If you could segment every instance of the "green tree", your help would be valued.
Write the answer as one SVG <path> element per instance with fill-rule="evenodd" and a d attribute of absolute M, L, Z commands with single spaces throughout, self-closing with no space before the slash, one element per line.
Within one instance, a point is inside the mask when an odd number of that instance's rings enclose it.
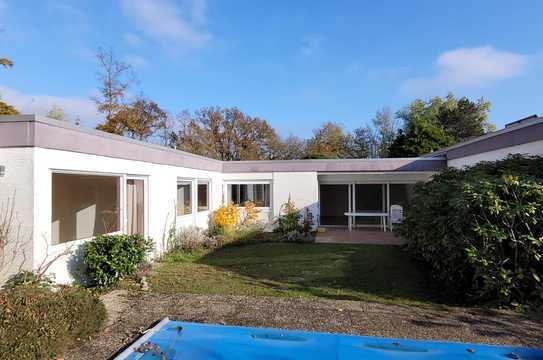
<path fill-rule="evenodd" d="M 51 109 L 47 114 L 46 116 L 50 118 L 55 119 L 61 121 L 67 121 L 67 119 L 66 115 L 64 111 L 61 107 L 57 105 L 53 105 Z"/>
<path fill-rule="evenodd" d="M 494 129 L 493 125 L 489 123 L 487 118 L 490 104 L 483 99 L 473 102 L 465 97 L 456 99 L 451 92 L 445 99 L 434 97 L 427 101 L 418 99 L 414 101 L 406 108 L 399 111 L 396 116 L 403 121 L 404 125 L 389 148 L 389 155 L 393 157 L 403 157 L 420 156 L 439 149 L 483 134 Z"/>
<path fill-rule="evenodd" d="M 320 128 L 313 131 L 313 137 L 307 141 L 307 151 L 306 158 L 318 159 L 335 158 L 348 158 L 352 157 L 352 135 L 344 132 L 341 126 L 333 122 L 326 122 Z"/>
<path fill-rule="evenodd" d="M 446 133 L 453 138 L 455 142 L 464 141 L 474 137 L 480 136 L 489 131 L 495 130 L 495 126 L 488 122 L 488 113 L 490 109 L 490 103 L 481 98 L 474 102 L 465 97 L 456 100 L 453 95 L 449 94 L 446 101 L 441 106 L 437 118 L 438 123 L 444 128 Z"/>

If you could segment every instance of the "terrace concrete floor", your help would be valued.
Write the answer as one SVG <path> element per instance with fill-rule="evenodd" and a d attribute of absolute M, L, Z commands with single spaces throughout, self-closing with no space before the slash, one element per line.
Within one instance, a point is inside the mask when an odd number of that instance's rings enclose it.
<path fill-rule="evenodd" d="M 394 233 L 389 231 L 385 232 L 380 229 L 365 229 L 355 228 L 350 231 L 346 228 L 334 227 L 324 227 L 322 232 L 318 232 L 316 238 L 316 243 L 347 244 L 386 245 L 401 245 L 406 244 L 404 240 L 394 235 Z"/>

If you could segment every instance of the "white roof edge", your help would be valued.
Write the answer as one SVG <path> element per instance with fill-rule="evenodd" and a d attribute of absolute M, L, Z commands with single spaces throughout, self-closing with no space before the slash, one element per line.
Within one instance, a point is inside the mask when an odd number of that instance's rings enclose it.
<path fill-rule="evenodd" d="M 434 157 L 430 158 L 420 157 L 396 158 L 346 158 L 324 159 L 302 159 L 280 160 L 251 160 L 229 161 L 224 161 L 227 163 L 241 164 L 262 163 L 290 163 L 303 161 L 304 162 L 334 162 L 338 161 L 345 162 L 376 161 L 374 162 L 385 161 L 411 161 L 428 160 L 432 161 L 447 160 L 444 156 L 442 157 Z"/>
<path fill-rule="evenodd" d="M 5 122 L 36 122 L 89 134 L 112 140 L 125 142 L 160 150 L 167 151 L 186 156 L 213 162 L 220 164 L 261 164 L 280 163 L 284 164 L 304 162 L 303 163 L 343 162 L 353 162 L 357 163 L 361 162 L 416 161 L 421 161 L 425 160 L 434 161 L 441 161 L 446 160 L 446 156 L 436 157 L 386 158 L 368 158 L 308 159 L 276 160 L 252 160 L 230 161 L 224 161 L 172 148 L 162 145 L 154 144 L 98 130 L 81 127 L 71 123 L 33 114 L 24 114 L 20 115 L 0 115 L 0 123 Z"/>
<path fill-rule="evenodd" d="M 533 126 L 538 124 L 543 123 L 543 117 L 538 117 L 532 121 L 511 126 L 489 133 L 480 136 L 457 144 L 447 147 L 425 155 L 425 156 L 430 157 L 461 147 L 474 143 L 503 134 L 521 129 L 527 127 Z"/>
<path fill-rule="evenodd" d="M 52 126 L 73 130 L 113 140 L 127 142 L 164 151 L 168 151 L 184 155 L 223 164 L 223 161 L 200 155 L 168 147 L 163 145 L 155 144 L 135 139 L 130 138 L 120 135 L 114 134 L 99 130 L 81 127 L 68 122 L 52 119 L 44 116 L 40 116 L 32 114 L 25 114 L 21 115 L 0 115 L 0 122 L 34 122 L 46 124 Z"/>

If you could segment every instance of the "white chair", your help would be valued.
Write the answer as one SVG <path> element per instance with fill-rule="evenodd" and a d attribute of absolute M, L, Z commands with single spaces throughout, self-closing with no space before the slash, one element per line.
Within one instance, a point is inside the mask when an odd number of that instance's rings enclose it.
<path fill-rule="evenodd" d="M 390 206 L 390 221 L 391 225 L 401 223 L 403 220 L 403 207 L 400 205 L 395 204 Z"/>

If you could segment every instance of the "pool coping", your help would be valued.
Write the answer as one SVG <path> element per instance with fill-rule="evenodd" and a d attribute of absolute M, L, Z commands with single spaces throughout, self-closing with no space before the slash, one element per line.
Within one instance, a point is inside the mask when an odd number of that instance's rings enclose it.
<path fill-rule="evenodd" d="M 123 360 L 127 359 L 130 355 L 134 354 L 135 350 L 140 347 L 143 343 L 147 341 L 156 333 L 166 326 L 170 321 L 169 317 L 165 317 L 157 324 L 153 327 L 147 330 L 144 335 L 140 337 L 135 341 L 130 344 L 125 350 L 115 357 L 114 356 L 113 360 Z"/>

